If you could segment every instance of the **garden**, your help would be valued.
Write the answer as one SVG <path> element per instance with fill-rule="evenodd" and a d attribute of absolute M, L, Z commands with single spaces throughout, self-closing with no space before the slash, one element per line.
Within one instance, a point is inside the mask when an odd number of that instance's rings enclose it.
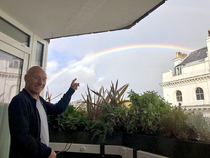
<path fill-rule="evenodd" d="M 83 101 L 77 108 L 72 105 L 68 106 L 65 112 L 57 116 L 49 116 L 48 118 L 50 133 L 50 140 L 58 142 L 57 138 L 62 139 L 58 136 L 58 132 L 70 138 L 65 138 L 64 141 L 71 141 L 68 139 L 74 139 L 74 142 L 93 144 L 102 144 L 121 145 L 130 147 L 136 150 L 141 150 L 166 156 L 173 157 L 179 157 L 181 153 L 182 157 L 194 157 L 203 155 L 203 157 L 210 154 L 208 150 L 210 146 L 210 119 L 202 114 L 193 112 L 189 113 L 185 113 L 181 106 L 172 107 L 171 104 L 166 101 L 155 91 L 147 91 L 142 94 L 139 94 L 130 89 L 127 99 L 124 98 L 125 93 L 129 86 L 127 83 L 118 89 L 118 80 L 115 84 L 111 82 L 110 90 L 105 90 L 103 86 L 97 91 L 91 90 L 87 85 L 87 91 L 86 95 L 82 95 Z M 88 140 L 85 142 L 84 136 L 87 135 Z M 76 136 L 76 133 L 80 133 L 80 137 Z"/>

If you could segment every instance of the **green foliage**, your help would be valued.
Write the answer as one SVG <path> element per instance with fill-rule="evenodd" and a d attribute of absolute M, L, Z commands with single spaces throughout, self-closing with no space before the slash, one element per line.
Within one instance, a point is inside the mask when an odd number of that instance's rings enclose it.
<path fill-rule="evenodd" d="M 93 134 L 92 140 L 97 136 L 99 136 L 99 140 L 100 138 L 102 142 L 104 142 L 107 134 L 111 134 L 113 132 L 113 128 L 112 127 L 109 123 L 104 123 L 106 122 L 99 120 L 95 120 L 97 121 L 93 121 L 92 126 L 91 124 L 90 130 Z"/>
<path fill-rule="evenodd" d="M 147 91 L 142 94 L 135 93 L 132 89 L 129 93 L 129 103 L 128 107 L 125 103 L 128 102 L 123 99 L 123 95 L 129 84 L 127 84 L 118 89 L 118 81 L 115 85 L 112 83 L 110 91 L 106 90 L 106 92 L 103 87 L 97 92 L 89 89 L 86 98 L 83 96 L 84 102 L 87 106 L 87 111 L 85 111 L 80 108 L 76 108 L 71 105 L 68 106 L 63 114 L 56 116 L 48 116 L 49 127 L 56 130 L 79 131 L 90 131 L 93 135 L 92 140 L 97 137 L 103 142 L 105 141 L 107 135 L 116 132 L 126 132 L 150 135 L 179 139 L 180 140 L 193 140 L 210 142 L 210 120 L 208 117 L 204 117 L 201 113 L 196 114 L 192 113 L 188 114 L 183 111 L 180 106 L 174 108 L 154 91 Z M 91 92 L 95 95 L 92 97 Z"/>
<path fill-rule="evenodd" d="M 191 115 L 190 116 L 188 120 L 187 121 L 187 125 L 194 129 L 197 135 L 196 139 L 200 141 L 208 142 L 209 144 L 210 140 L 210 118 L 208 117 L 203 116 L 203 113 L 198 112 L 200 113 L 195 113 Z"/>
<path fill-rule="evenodd" d="M 165 113 L 163 115 L 160 120 L 160 124 L 162 131 L 162 136 L 170 138 L 175 138 L 181 140 L 192 140 L 196 137 L 196 133 L 195 133 L 194 129 L 187 125 L 187 123 L 186 123 L 189 118 L 190 114 L 186 114 L 181 108 L 182 107 L 176 107 L 173 109 L 169 110 Z"/>
<path fill-rule="evenodd" d="M 85 129 L 89 121 L 83 114 L 83 112 L 82 112 L 77 109 L 72 105 L 69 105 L 65 111 L 61 114 L 56 116 L 50 115 L 52 116 L 48 116 L 48 120 L 49 126 L 50 129 L 59 130 L 59 131 L 66 130 L 70 131 L 83 130 Z"/>
<path fill-rule="evenodd" d="M 127 131 L 134 133 L 148 134 L 151 135 L 158 135 L 160 131 L 159 122 L 162 114 L 166 112 L 168 110 L 170 110 L 170 104 L 164 101 L 165 100 L 158 95 L 157 96 L 157 92 L 151 91 L 144 92 L 144 93 L 140 95 L 131 90 L 128 97 L 129 97 L 131 102 L 130 107 L 130 109 L 128 115 L 129 115 L 127 123 Z"/>
<path fill-rule="evenodd" d="M 127 115 L 128 108 L 124 105 L 118 106 L 114 108 L 110 108 L 108 107 L 104 104 L 103 106 L 102 104 L 102 111 L 100 115 L 98 120 L 93 122 L 92 127 L 91 125 L 90 130 L 93 134 L 93 138 L 98 135 L 102 142 L 104 142 L 107 134 L 110 134 L 115 131 L 116 132 L 124 132 L 125 127 L 125 123 Z"/>

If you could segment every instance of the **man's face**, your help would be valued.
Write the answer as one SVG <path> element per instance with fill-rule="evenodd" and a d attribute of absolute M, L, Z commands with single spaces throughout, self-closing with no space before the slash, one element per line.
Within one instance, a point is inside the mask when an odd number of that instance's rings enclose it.
<path fill-rule="evenodd" d="M 25 88 L 33 97 L 39 95 L 44 88 L 45 86 L 47 77 L 45 72 L 40 68 L 36 68 L 38 69 L 35 69 L 28 73 L 25 77 L 26 84 Z"/>

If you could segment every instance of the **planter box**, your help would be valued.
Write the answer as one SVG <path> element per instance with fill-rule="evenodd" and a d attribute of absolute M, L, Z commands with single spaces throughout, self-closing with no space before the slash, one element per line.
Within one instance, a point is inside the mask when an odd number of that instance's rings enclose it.
<path fill-rule="evenodd" d="M 68 143 L 72 142 L 80 144 L 89 144 L 100 145 L 100 151 L 104 152 L 104 146 L 110 145 L 121 146 L 133 149 L 133 157 L 137 157 L 137 154 L 138 150 L 146 151 L 147 152 L 172 158 L 195 158 L 199 157 L 206 158 L 210 157 L 210 144 L 203 143 L 199 142 L 181 141 L 172 139 L 157 137 L 137 134 L 123 133 L 114 133 L 110 136 L 109 134 L 106 138 L 106 140 L 103 144 L 97 137 L 92 140 L 91 142 L 92 136 L 89 132 L 73 132 L 61 131 L 63 132 L 50 131 L 50 142 L 64 143 Z"/>
<path fill-rule="evenodd" d="M 50 131 L 50 142 L 71 143 L 70 142 L 85 144 L 96 144 L 101 145 L 99 144 L 116 145 L 122 145 L 123 143 L 123 133 L 113 133 L 110 137 L 109 134 L 106 138 L 106 140 L 103 144 L 97 136 L 92 140 L 92 134 L 89 132 L 78 131 L 74 132 L 62 131 L 61 132 L 55 131 Z"/>
<path fill-rule="evenodd" d="M 166 156 L 172 158 L 195 158 L 199 157 L 204 158 L 209 158 L 210 156 L 210 144 L 200 142 L 184 141 L 183 141 L 172 139 L 157 137 L 135 134 L 126 133 L 125 135 L 124 133 L 124 146 L 125 146 L 136 149 L 137 150 L 141 150 L 161 155 Z"/>

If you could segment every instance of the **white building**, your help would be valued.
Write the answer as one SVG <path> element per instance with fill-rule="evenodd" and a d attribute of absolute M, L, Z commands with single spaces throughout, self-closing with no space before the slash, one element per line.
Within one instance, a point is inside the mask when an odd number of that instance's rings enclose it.
<path fill-rule="evenodd" d="M 10 58 L 4 59 L 0 57 L 0 66 L 1 64 L 0 71 L 0 103 L 9 103 L 9 102 L 15 94 L 17 94 L 19 90 L 19 85 L 17 81 L 20 81 L 20 76 L 19 69 L 22 65 L 22 61 L 21 63 L 17 58 Z M 4 55 L 6 55 L 5 53 Z M 9 55 L 8 57 L 10 57 Z"/>
<path fill-rule="evenodd" d="M 210 116 L 210 62 L 209 58 L 210 48 L 210 36 L 206 39 L 207 47 L 202 48 L 198 50 L 191 52 L 188 56 L 179 52 L 176 53 L 176 57 L 177 58 L 173 59 L 174 65 L 174 72 L 172 75 L 172 70 L 167 71 L 162 73 L 163 77 L 161 85 L 163 88 L 163 95 L 166 100 L 174 106 L 180 105 L 187 111 L 191 111 L 191 110 L 203 112 L 205 116 Z"/>

